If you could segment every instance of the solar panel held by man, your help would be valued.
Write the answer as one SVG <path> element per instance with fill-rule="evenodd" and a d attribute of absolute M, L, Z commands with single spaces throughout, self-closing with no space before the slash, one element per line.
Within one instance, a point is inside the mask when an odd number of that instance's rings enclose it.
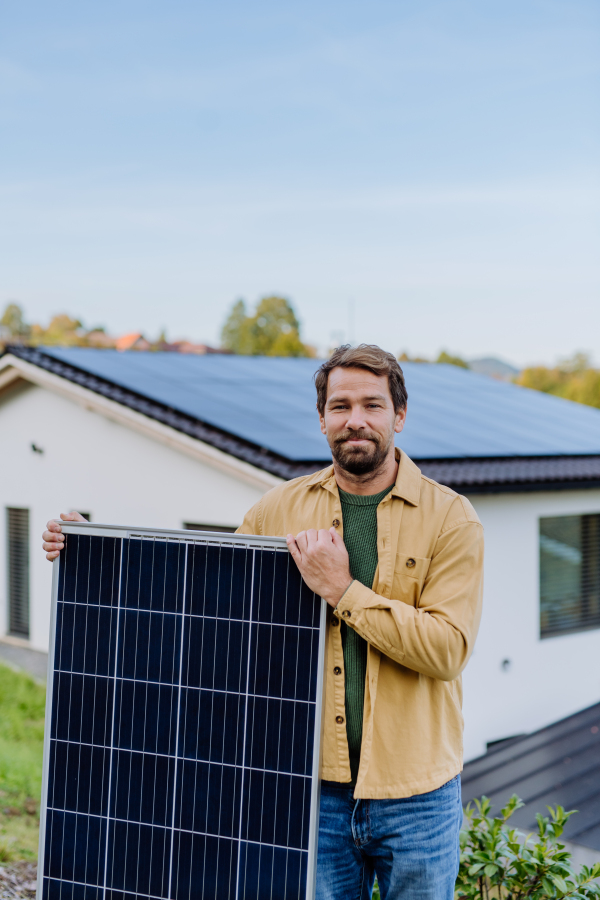
<path fill-rule="evenodd" d="M 65 600 L 56 629 L 68 626 L 66 593 L 86 590 L 87 606 L 68 615 L 93 622 L 94 634 L 105 634 L 106 684 L 77 701 L 102 710 L 106 727 L 56 737 L 47 765 L 67 771 L 55 824 L 61 839 L 46 835 L 46 853 L 76 859 L 67 870 L 45 871 L 44 898 L 205 897 L 342 900 L 371 898 L 375 877 L 383 900 L 452 900 L 459 859 L 462 751 L 461 674 L 473 649 L 482 609 L 483 529 L 468 499 L 424 476 L 394 441 L 406 421 L 407 396 L 402 369 L 393 355 L 371 345 L 339 347 L 315 374 L 317 412 L 333 458 L 329 468 L 273 487 L 247 514 L 232 543 L 156 540 L 152 543 L 129 533 L 119 544 L 103 544 L 104 561 L 86 562 L 85 524 L 78 535 L 70 533 L 76 512 L 49 522 L 42 541 L 49 560 L 59 559 L 65 573 L 56 591 Z M 78 784 L 97 796 L 94 822 L 88 804 L 85 829 L 67 819 L 70 753 Z M 141 728 L 146 744 L 138 748 L 115 711 L 119 703 L 127 718 L 139 716 L 130 684 L 143 693 L 145 718 Z M 160 630 L 161 666 L 170 665 L 169 677 L 159 676 L 151 651 L 140 653 Z M 87 857 L 102 849 L 83 882 L 72 875 L 85 845 Z M 154 622 L 152 608 L 166 585 L 176 597 Z M 322 705 L 315 666 L 318 641 L 325 646 Z M 68 696 L 87 690 L 63 661 Z M 310 845 L 310 805 L 318 802 L 318 834 Z M 316 886 L 310 878 L 310 846 L 316 846 Z M 209 605 L 210 585 L 230 606 Z M 52 729 L 62 727 L 55 687 Z M 219 627 L 236 655 L 219 651 Z M 321 764 L 313 758 L 319 748 L 318 710 L 322 715 Z M 89 600 L 90 585 L 100 583 L 95 607 Z M 320 776 L 320 801 L 313 790 L 316 773 Z M 191 666 L 200 672 L 194 683 L 186 673 Z M 56 815 L 48 792 L 47 817 Z"/>

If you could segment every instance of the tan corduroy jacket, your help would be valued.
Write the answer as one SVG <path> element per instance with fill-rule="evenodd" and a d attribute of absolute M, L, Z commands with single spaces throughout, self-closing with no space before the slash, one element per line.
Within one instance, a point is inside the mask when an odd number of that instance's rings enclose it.
<path fill-rule="evenodd" d="M 372 590 L 354 580 L 334 611 L 329 608 L 324 714 L 323 779 L 344 782 L 351 781 L 346 731 L 343 647 L 337 620 L 341 618 L 369 642 L 360 768 L 355 791 L 355 798 L 400 798 L 435 790 L 462 771 L 462 698 L 461 673 L 472 651 L 480 619 L 482 591 L 483 530 L 469 500 L 423 476 L 417 466 L 402 452 L 395 486 L 378 506 L 378 565 Z M 240 533 L 280 536 L 310 528 L 336 527 L 343 534 L 342 510 L 332 466 L 313 475 L 296 479 L 271 489 L 246 515 Z"/>

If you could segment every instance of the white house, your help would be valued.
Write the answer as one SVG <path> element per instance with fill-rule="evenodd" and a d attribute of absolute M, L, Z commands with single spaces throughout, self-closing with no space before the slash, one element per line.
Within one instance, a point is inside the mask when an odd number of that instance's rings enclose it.
<path fill-rule="evenodd" d="M 313 361 L 222 356 L 189 357 L 173 354 L 56 348 L 37 349 L 13 348 L 0 359 L 0 542 L 0 628 L 8 639 L 47 649 L 51 569 L 41 549 L 41 534 L 47 519 L 72 508 L 88 514 L 94 522 L 161 527 L 236 528 L 247 509 L 272 485 L 328 464 L 329 453 L 314 410 Z M 465 750 L 467 759 L 483 753 L 488 743 L 532 731 L 600 700 L 600 412 L 449 366 L 405 364 L 410 413 L 399 442 L 425 474 L 469 496 L 486 530 L 485 609 L 476 649 L 464 675 Z"/>

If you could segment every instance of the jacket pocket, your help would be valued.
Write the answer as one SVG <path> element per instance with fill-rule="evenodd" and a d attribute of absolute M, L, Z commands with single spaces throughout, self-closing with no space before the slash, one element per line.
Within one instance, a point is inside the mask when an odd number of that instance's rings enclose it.
<path fill-rule="evenodd" d="M 427 558 L 405 555 L 398 555 L 396 561 L 393 583 L 392 598 L 400 600 L 416 607 L 428 572 L 431 560 Z"/>

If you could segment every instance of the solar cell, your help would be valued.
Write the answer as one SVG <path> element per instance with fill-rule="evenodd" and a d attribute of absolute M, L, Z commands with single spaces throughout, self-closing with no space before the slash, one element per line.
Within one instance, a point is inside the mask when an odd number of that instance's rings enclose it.
<path fill-rule="evenodd" d="M 125 900 L 126 896 L 175 900 L 192 898 L 309 900 L 314 896 L 325 606 L 302 581 L 282 539 L 193 532 L 163 532 L 79 524 L 65 524 L 65 548 L 54 567 L 38 894 L 44 900 Z"/>

